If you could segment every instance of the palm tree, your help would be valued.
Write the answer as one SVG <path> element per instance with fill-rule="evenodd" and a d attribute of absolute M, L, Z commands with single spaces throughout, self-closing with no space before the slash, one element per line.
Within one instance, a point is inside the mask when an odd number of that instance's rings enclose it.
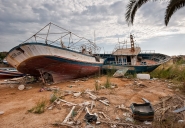
<path fill-rule="evenodd" d="M 133 26 L 134 19 L 137 9 L 139 9 L 141 6 L 151 0 L 130 0 L 129 4 L 127 6 L 127 11 L 125 15 L 126 20 L 129 26 L 131 23 Z M 167 26 L 171 17 L 176 11 L 185 6 L 185 0 L 170 0 L 166 9 L 164 21 L 166 26 Z"/>

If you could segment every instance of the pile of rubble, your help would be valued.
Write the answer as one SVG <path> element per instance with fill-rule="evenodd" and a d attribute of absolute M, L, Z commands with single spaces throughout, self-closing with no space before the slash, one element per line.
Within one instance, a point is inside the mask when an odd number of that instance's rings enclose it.
<path fill-rule="evenodd" d="M 161 98 L 161 101 L 153 105 L 155 110 L 155 114 L 154 125 L 157 126 L 159 125 L 159 123 L 163 125 L 163 127 L 174 126 L 179 127 L 176 125 L 181 125 L 179 126 L 185 127 L 184 120 L 185 122 L 185 97 L 181 96 L 183 95 L 177 95 L 177 94 L 173 96 L 169 96 Z"/>
<path fill-rule="evenodd" d="M 71 107 L 71 109 L 63 121 L 64 122 L 57 122 L 53 124 L 55 125 L 73 127 L 80 127 L 82 123 L 80 116 L 82 116 L 82 113 L 85 112 L 84 120 L 86 123 L 86 127 L 90 128 L 100 124 L 105 125 L 112 126 L 110 127 L 115 128 L 118 126 L 136 127 L 147 127 L 145 126 L 137 125 L 134 123 L 134 119 L 132 117 L 132 113 L 130 109 L 126 107 L 122 104 L 115 106 L 110 104 L 109 100 L 105 97 L 100 97 L 92 93 L 95 92 L 90 90 L 86 90 L 83 92 L 63 91 L 59 91 L 60 95 L 57 96 L 56 100 L 47 107 L 48 110 L 51 110 L 55 108 L 60 109 L 61 109 L 61 103 L 62 105 L 62 106 L 66 106 Z M 110 116 L 106 111 L 102 109 L 102 105 L 106 106 L 107 107 L 114 107 L 115 111 L 121 110 L 123 112 L 124 120 L 120 119 L 120 118 L 117 114 L 116 118 L 110 118 L 115 116 Z M 85 101 L 81 103 L 75 103 L 64 100 L 64 97 L 68 95 L 73 95 L 74 98 L 81 97 L 85 96 L 84 95 L 88 96 L 91 100 Z M 102 103 L 101 104 L 101 108 L 100 106 L 96 106 L 97 103 L 96 102 Z M 57 93 L 53 93 L 51 97 L 56 94 Z"/>

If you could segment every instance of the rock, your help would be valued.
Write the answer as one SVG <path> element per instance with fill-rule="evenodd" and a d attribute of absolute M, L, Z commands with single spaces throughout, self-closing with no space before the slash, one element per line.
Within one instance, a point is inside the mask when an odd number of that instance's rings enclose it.
<path fill-rule="evenodd" d="M 4 114 L 4 111 L 0 111 L 0 115 Z"/>
<path fill-rule="evenodd" d="M 112 127 L 110 128 L 116 128 L 118 127 L 114 124 L 110 126 Z"/>
<path fill-rule="evenodd" d="M 171 89 L 173 87 L 169 86 L 167 87 Z"/>
<path fill-rule="evenodd" d="M 120 120 L 120 119 L 117 115 L 115 119 L 116 120 Z"/>
<path fill-rule="evenodd" d="M 100 83 L 100 80 L 97 80 L 94 82 L 99 83 Z"/>
<path fill-rule="evenodd" d="M 105 89 L 105 86 L 100 86 L 101 89 Z"/>
<path fill-rule="evenodd" d="M 177 92 L 179 92 L 180 91 L 178 87 L 177 89 L 174 90 Z"/>
<path fill-rule="evenodd" d="M 24 88 L 28 89 L 31 89 L 33 87 L 31 86 L 28 86 Z"/>
<path fill-rule="evenodd" d="M 20 90 L 24 90 L 25 88 L 25 86 L 23 85 L 19 85 L 18 88 Z"/>

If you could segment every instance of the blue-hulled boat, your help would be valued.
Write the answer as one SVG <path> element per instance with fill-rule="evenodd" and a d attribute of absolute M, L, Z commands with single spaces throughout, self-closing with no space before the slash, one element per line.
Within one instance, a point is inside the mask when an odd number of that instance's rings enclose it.
<path fill-rule="evenodd" d="M 107 70 L 108 69 L 119 69 L 128 68 L 128 72 L 131 73 L 135 73 L 150 72 L 157 68 L 160 65 L 170 60 L 171 58 L 170 56 L 158 53 L 154 53 L 156 52 L 153 50 L 141 51 L 141 49 L 138 45 L 134 44 L 133 36 L 131 34 L 130 37 L 131 46 L 128 46 L 126 42 L 124 42 L 121 46 L 121 43 L 117 44 L 112 54 L 100 54 L 100 58 L 101 57 L 105 59 L 103 66 L 103 69 Z"/>

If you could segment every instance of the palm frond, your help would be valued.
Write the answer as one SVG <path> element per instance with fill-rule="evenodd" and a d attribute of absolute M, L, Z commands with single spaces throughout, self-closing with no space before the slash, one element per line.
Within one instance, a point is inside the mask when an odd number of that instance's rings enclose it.
<path fill-rule="evenodd" d="M 129 4 L 127 6 L 127 10 L 125 16 L 126 22 L 127 20 L 128 25 L 131 24 L 133 25 L 134 18 L 137 10 L 145 3 L 149 1 L 150 0 L 130 0 Z"/>
<path fill-rule="evenodd" d="M 170 0 L 170 1 L 166 9 L 165 16 L 165 25 L 167 26 L 171 17 L 176 11 L 185 6 L 185 0 Z"/>

